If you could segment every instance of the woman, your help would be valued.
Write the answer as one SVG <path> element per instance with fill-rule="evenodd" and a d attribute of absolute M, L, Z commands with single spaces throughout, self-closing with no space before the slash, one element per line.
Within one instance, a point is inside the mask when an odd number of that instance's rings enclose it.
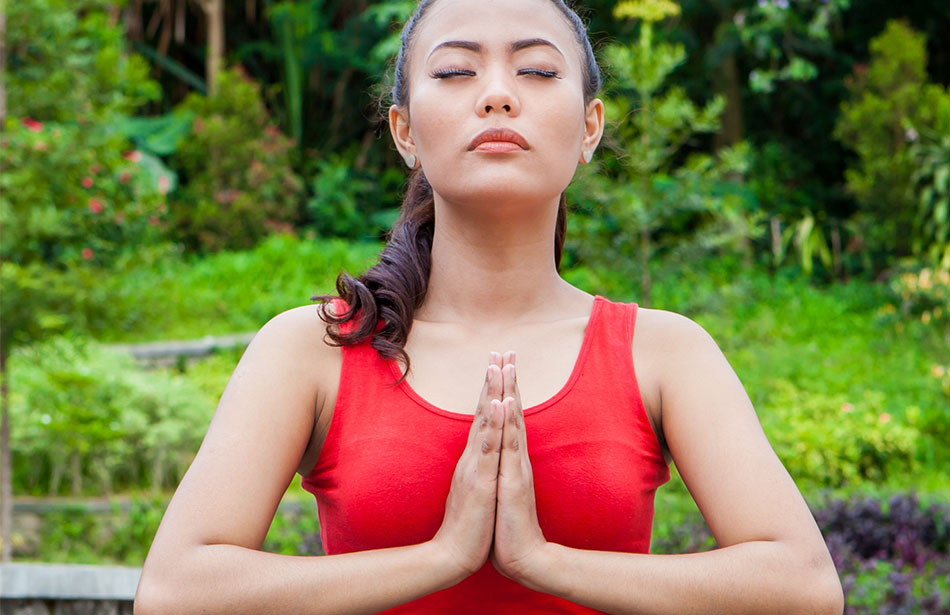
<path fill-rule="evenodd" d="M 389 120 L 396 147 L 413 171 L 400 219 L 378 265 L 357 280 L 341 274 L 337 289 L 343 300 L 289 310 L 267 323 L 253 340 L 229 382 L 199 453 L 170 504 L 148 555 L 136 599 L 136 613 L 346 613 L 392 612 L 841 613 L 842 593 L 832 561 L 807 506 L 767 441 L 742 386 L 710 335 L 686 317 L 591 296 L 560 279 L 557 269 L 565 226 L 563 193 L 578 165 L 589 162 L 604 129 L 599 72 L 582 22 L 560 0 L 424 0 L 404 29 Z M 704 554 L 648 555 L 654 490 L 667 479 L 672 458 L 720 546 Z M 326 557 L 296 557 L 259 552 L 279 501 L 296 470 L 318 500 Z"/>

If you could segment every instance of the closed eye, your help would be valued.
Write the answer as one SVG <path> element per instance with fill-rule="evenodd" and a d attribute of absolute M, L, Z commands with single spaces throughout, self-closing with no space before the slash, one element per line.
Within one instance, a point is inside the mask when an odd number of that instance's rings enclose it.
<path fill-rule="evenodd" d="M 474 71 L 459 69 L 449 69 L 445 70 L 437 71 L 431 74 L 431 77 L 439 79 L 449 78 L 455 76 L 474 76 Z M 519 74 L 530 74 L 548 78 L 561 78 L 556 72 L 539 69 L 529 68 L 531 69 L 523 69 L 519 71 Z"/>

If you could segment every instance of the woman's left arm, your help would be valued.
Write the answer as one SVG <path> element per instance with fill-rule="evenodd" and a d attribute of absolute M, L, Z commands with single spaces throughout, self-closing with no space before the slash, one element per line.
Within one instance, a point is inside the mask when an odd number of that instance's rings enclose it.
<path fill-rule="evenodd" d="M 744 388 L 714 340 L 696 322 L 673 313 L 650 309 L 649 326 L 641 309 L 635 343 L 649 346 L 659 382 L 663 433 L 676 466 L 720 547 L 704 553 L 672 555 L 642 554 L 581 550 L 537 539 L 539 533 L 526 519 L 535 518 L 530 464 L 512 462 L 530 445 L 523 431 L 524 421 L 506 421 L 501 466 L 510 468 L 511 481 L 519 480 L 515 468 L 526 468 L 522 489 L 530 488 L 531 511 L 515 514 L 527 497 L 502 499 L 503 484 L 499 484 L 499 506 L 494 552 L 504 554 L 508 565 L 493 557 L 496 569 L 523 585 L 608 613 L 671 613 L 780 613 L 841 615 L 844 599 L 835 567 L 818 528 L 797 487 L 770 446 Z M 509 446 L 514 435 L 520 436 L 520 446 Z M 503 516 L 520 522 L 499 524 Z M 508 425 L 520 425 L 520 435 Z M 516 534 L 513 526 L 525 524 Z"/>

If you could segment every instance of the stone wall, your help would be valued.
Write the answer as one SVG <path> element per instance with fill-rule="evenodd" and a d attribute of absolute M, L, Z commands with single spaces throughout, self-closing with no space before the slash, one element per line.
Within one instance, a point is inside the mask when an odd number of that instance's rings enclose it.
<path fill-rule="evenodd" d="M 132 603 L 142 568 L 128 567 L 31 563 L 0 564 L 0 614 L 5 615 L 132 615 Z"/>

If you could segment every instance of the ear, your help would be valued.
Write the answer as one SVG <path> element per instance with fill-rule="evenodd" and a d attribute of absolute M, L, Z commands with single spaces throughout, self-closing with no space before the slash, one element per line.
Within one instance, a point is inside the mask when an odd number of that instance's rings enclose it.
<path fill-rule="evenodd" d="M 400 154 L 404 159 L 411 154 L 416 155 L 415 145 L 411 136 L 408 114 L 408 109 L 393 104 L 389 109 L 389 128 L 395 144 Z"/>
<path fill-rule="evenodd" d="M 604 105 L 602 99 L 596 98 L 588 102 L 585 118 L 585 135 L 582 141 L 581 156 L 578 162 L 586 164 L 583 158 L 583 152 L 589 152 L 593 153 L 596 149 L 602 137 L 604 128 Z"/>

